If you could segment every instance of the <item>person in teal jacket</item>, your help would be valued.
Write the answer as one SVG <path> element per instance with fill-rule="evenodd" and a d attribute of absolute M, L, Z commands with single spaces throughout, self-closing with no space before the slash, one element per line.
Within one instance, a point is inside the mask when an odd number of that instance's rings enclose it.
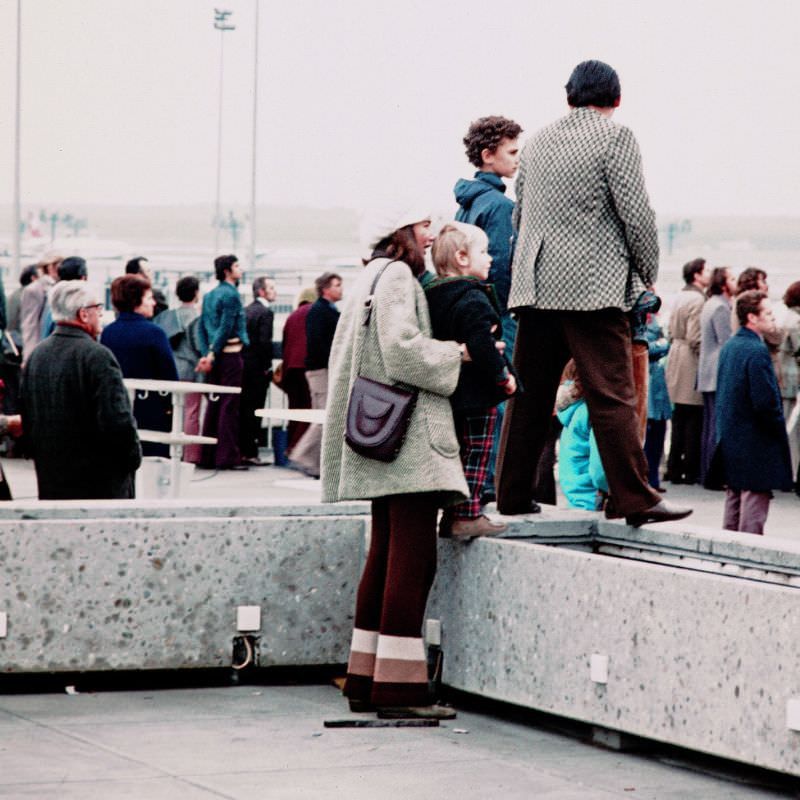
<path fill-rule="evenodd" d="M 560 437 L 559 456 L 559 484 L 567 500 L 569 507 L 588 510 L 600 510 L 608 491 L 608 485 L 594 434 L 592 430 L 588 409 L 574 366 L 571 360 L 564 372 L 569 377 L 559 390 L 556 403 L 557 417 L 564 427 Z"/>

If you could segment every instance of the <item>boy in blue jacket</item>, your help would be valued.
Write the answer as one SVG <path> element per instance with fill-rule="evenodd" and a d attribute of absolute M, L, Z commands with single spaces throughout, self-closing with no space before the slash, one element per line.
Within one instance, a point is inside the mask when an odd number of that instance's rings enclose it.
<path fill-rule="evenodd" d="M 477 168 L 473 180 L 459 179 L 453 189 L 459 208 L 455 217 L 457 221 L 475 225 L 485 232 L 489 241 L 488 251 L 492 261 L 487 280 L 494 287 L 502 319 L 503 336 L 509 357 L 513 352 L 517 322 L 508 314 L 507 305 L 511 281 L 511 265 L 515 234 L 512 222 L 514 202 L 505 195 L 506 187 L 503 179 L 512 179 L 518 169 L 520 152 L 518 140 L 522 127 L 514 121 L 501 116 L 486 116 L 472 122 L 463 141 L 468 159 Z M 504 407 L 500 405 L 483 493 L 485 503 L 494 500 L 494 471 Z"/>
<path fill-rule="evenodd" d="M 497 414 L 496 405 L 516 391 L 516 381 L 496 343 L 502 332 L 500 313 L 492 286 L 485 283 L 491 261 L 486 233 L 475 226 L 455 222 L 445 225 L 433 245 L 432 257 L 438 275 L 425 286 L 434 338 L 466 343 L 471 360 L 462 365 L 458 383 L 451 400 L 464 470 L 471 498 L 446 511 L 442 521 L 442 534 L 463 539 L 502 532 L 507 526 L 494 523 L 481 513 L 480 493 L 484 482 Z"/>

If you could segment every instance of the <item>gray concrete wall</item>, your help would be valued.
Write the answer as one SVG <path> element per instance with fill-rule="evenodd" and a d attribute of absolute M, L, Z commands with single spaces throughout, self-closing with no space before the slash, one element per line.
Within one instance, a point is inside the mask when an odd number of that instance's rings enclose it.
<path fill-rule="evenodd" d="M 314 665 L 346 662 L 354 605 L 354 595 L 363 557 L 364 517 L 319 515 L 280 516 L 262 507 L 260 516 L 166 517 L 31 520 L 0 523 L 0 612 L 7 614 L 7 636 L 0 639 L 0 662 L 5 673 L 82 670 L 212 667 L 230 666 L 237 605 L 256 605 L 262 608 L 260 653 L 261 665 Z"/>
<path fill-rule="evenodd" d="M 473 693 L 600 725 L 608 728 L 800 775 L 800 733 L 787 727 L 787 701 L 800 697 L 800 593 L 797 582 L 800 553 L 796 545 L 759 547 L 756 539 L 740 534 L 689 535 L 661 528 L 638 532 L 618 524 L 602 523 L 590 538 L 564 533 L 565 538 L 579 541 L 571 547 L 544 545 L 531 540 L 478 540 L 468 545 L 443 542 L 439 572 L 427 616 L 442 620 L 445 684 Z M 608 675 L 606 684 L 592 682 L 590 668 L 592 655 L 608 658 Z M 527 523 L 527 534 L 557 541 L 546 523 Z M 613 557 L 590 551 L 606 547 L 610 536 L 624 555 Z M 650 545 L 645 564 L 630 552 Z M 513 535 L 523 535 L 526 529 L 517 527 Z"/>

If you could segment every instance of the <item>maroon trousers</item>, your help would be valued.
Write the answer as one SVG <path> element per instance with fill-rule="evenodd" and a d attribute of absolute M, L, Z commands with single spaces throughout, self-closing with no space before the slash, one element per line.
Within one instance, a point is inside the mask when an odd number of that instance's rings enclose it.
<path fill-rule="evenodd" d="M 531 504 L 536 467 L 546 440 L 556 393 L 564 366 L 572 355 L 575 360 L 610 490 L 607 517 L 620 517 L 649 508 L 660 501 L 660 497 L 649 485 L 637 418 L 631 351 L 631 332 L 626 314 L 619 309 L 608 308 L 588 312 L 523 309 L 519 311 L 519 324 L 513 360 L 526 392 L 509 401 L 503 426 L 498 464 L 498 510 L 502 513 L 520 513 Z"/>
<path fill-rule="evenodd" d="M 311 398 L 304 368 L 284 368 L 281 388 L 286 392 L 288 399 L 288 408 L 293 409 L 311 409 Z M 309 423 L 294 421 L 290 421 L 288 425 L 288 438 L 287 453 L 291 451 L 309 427 Z"/>
<path fill-rule="evenodd" d="M 222 394 L 212 401 L 209 395 L 203 427 L 203 435 L 217 438 L 217 445 L 203 445 L 202 465 L 208 468 L 230 468 L 241 463 L 239 441 L 240 394 Z M 220 353 L 216 358 L 211 371 L 208 375 L 208 382 L 212 384 L 241 387 L 242 379 L 243 362 L 241 353 Z"/>
<path fill-rule="evenodd" d="M 438 506 L 436 493 L 386 496 L 372 500 L 372 524 L 370 548 L 357 594 L 354 630 L 344 694 L 351 698 L 367 701 L 379 706 L 417 706 L 430 704 L 427 676 L 427 666 L 421 631 L 428 595 L 435 576 L 437 553 L 436 521 Z"/>

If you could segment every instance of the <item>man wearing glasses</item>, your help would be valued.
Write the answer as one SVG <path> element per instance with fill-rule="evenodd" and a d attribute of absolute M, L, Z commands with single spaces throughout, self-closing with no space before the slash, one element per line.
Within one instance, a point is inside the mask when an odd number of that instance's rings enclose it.
<path fill-rule="evenodd" d="M 95 341 L 101 330 L 103 305 L 84 280 L 60 281 L 48 295 L 56 330 L 31 353 L 22 373 L 22 425 L 35 464 L 39 499 L 121 499 L 134 497 L 134 475 L 141 462 L 141 450 L 129 400 L 118 364 L 112 352 Z"/>

